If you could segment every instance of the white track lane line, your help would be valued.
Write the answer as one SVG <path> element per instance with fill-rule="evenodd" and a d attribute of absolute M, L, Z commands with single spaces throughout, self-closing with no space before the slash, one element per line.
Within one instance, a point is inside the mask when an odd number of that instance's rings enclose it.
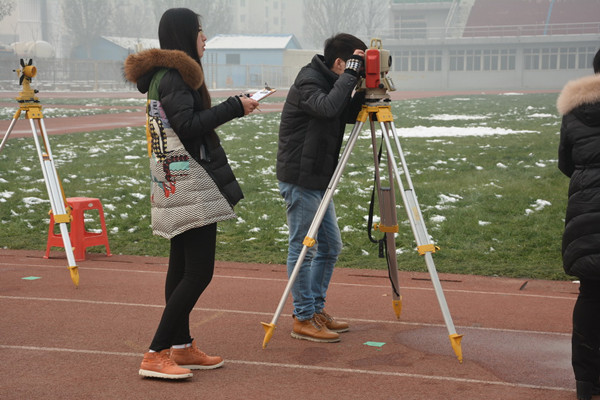
<path fill-rule="evenodd" d="M 353 374 L 382 376 L 417 379 L 433 381 L 441 381 L 479 385 L 492 385 L 506 387 L 558 391 L 573 392 L 573 389 L 567 388 L 504 382 L 442 376 L 382 371 L 376 371 L 360 369 L 342 368 L 315 366 L 282 363 L 278 363 L 227 359 L 226 363 L 273 368 L 283 368 L 303 370 Z M 141 354 L 130 352 L 112 352 L 92 350 L 62 348 L 46 347 L 4 345 L 0 344 L 0 348 L 6 349 L 51 352 L 76 353 L 90 355 L 103 355 L 127 357 L 141 357 Z"/>
<path fill-rule="evenodd" d="M 443 288 L 444 293 L 460 293 L 479 294 L 499 296 L 511 296 L 550 299 L 565 300 L 575 302 L 577 296 L 575 293 L 571 296 L 554 296 L 533 294 L 505 292 L 490 292 L 473 290 L 455 289 L 451 289 Z M 153 271 L 110 268 L 85 267 L 79 267 L 81 271 L 96 271 L 123 272 L 137 273 L 160 274 L 166 274 L 166 271 Z M 272 281 L 281 282 L 287 282 L 287 279 L 275 278 L 252 277 L 223 275 L 215 274 L 213 278 L 252 280 Z M 35 267 L 59 269 L 66 269 L 66 266 L 31 264 L 18 264 L 4 263 L 0 262 L 0 266 L 4 265 L 11 266 Z M 389 288 L 389 285 L 379 285 L 357 284 L 338 282 L 331 282 L 330 285 L 339 286 L 365 287 L 380 288 Z M 419 287 L 400 286 L 400 289 L 407 290 L 411 290 L 434 291 L 433 287 L 429 288 Z"/>
<path fill-rule="evenodd" d="M 103 301 L 59 298 L 30 297 L 22 296 L 10 296 L 0 295 L 0 299 L 26 301 L 66 302 L 69 303 L 80 303 L 100 305 L 115 305 L 121 307 L 137 307 L 164 308 L 164 305 L 133 303 Z M 569 333 L 537 331 L 510 329 L 466 326 L 456 326 L 466 330 L 490 331 L 520 333 L 546 335 L 571 337 Z M 411 326 L 440 327 L 447 327 L 443 324 L 423 323 L 392 320 L 381 320 L 354 318 L 344 317 L 345 320 L 364 323 L 397 324 Z M 264 316 L 271 317 L 272 313 L 253 311 L 208 308 L 202 307 L 195 307 L 192 311 L 216 312 L 249 315 Z M 291 317 L 291 314 L 280 314 L 284 317 Z"/>

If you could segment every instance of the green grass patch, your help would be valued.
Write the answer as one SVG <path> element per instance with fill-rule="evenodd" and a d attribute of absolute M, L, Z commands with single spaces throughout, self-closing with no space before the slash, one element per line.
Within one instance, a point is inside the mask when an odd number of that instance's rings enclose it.
<path fill-rule="evenodd" d="M 555 110 L 556 94 L 454 96 L 393 102 L 393 113 L 415 189 L 429 233 L 441 250 L 433 256 L 438 272 L 547 279 L 568 279 L 561 267 L 560 250 L 568 181 L 557 169 L 557 151 L 560 120 Z M 51 137 L 51 144 L 58 170 L 67 197 L 86 196 L 100 198 L 105 209 L 112 253 L 168 256 L 168 241 L 152 235 L 150 227 L 149 179 L 144 128 L 122 129 Z M 223 144 L 246 197 L 236 208 L 238 219 L 219 223 L 217 257 L 221 260 L 284 264 L 287 253 L 287 230 L 284 204 L 278 192 L 275 168 L 280 113 L 259 113 L 228 123 L 219 129 Z M 26 249 L 45 249 L 49 203 L 32 138 L 10 139 L 0 155 L 0 248 Z M 334 198 L 345 247 L 337 265 L 344 267 L 385 269 L 385 260 L 378 258 L 377 246 L 368 241 L 366 224 L 373 181 L 373 159 L 369 129 L 366 123 Z M 424 260 L 415 252 L 415 243 L 399 193 L 397 194 L 400 231 L 396 238 L 399 269 L 426 272 Z M 9 119 L 14 110 L 0 115 Z M 81 104 L 90 104 L 90 99 L 80 100 Z M 104 251 L 100 246 L 90 251 Z"/>

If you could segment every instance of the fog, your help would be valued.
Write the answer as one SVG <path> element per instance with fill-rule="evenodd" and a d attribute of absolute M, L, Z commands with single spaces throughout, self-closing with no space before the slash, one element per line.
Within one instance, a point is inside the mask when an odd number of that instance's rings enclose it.
<path fill-rule="evenodd" d="M 324 40 L 337 32 L 351 33 L 369 45 L 371 38 L 379 38 L 392 55 L 391 76 L 406 90 L 461 89 L 557 89 L 568 80 L 589 73 L 591 59 L 600 41 L 600 0 L 305 0 L 55 0 L 0 0 L 0 89 L 4 89 L 9 64 L 20 58 L 32 58 L 48 67 L 41 69 L 41 78 L 56 84 L 61 80 L 94 81 L 93 85 L 122 86 L 119 71 L 126 54 L 158 46 L 157 33 L 158 21 L 165 10 L 174 7 L 187 7 L 200 14 L 203 29 L 209 40 L 203 64 L 214 75 L 213 86 L 247 87 L 269 78 L 273 85 L 288 86 L 300 67 L 310 60 L 311 55 L 322 52 Z M 211 46 L 211 40 L 221 35 L 244 35 L 243 48 Z M 266 51 L 275 35 L 287 37 L 278 48 Z M 52 76 L 42 74 L 52 68 Z M 67 72 L 66 61 L 72 66 Z"/>
<path fill-rule="evenodd" d="M 293 34 L 304 49 L 320 49 L 324 40 L 332 34 L 343 31 L 364 37 L 380 32 L 388 26 L 387 12 L 391 1 L 377 0 L 331 0 L 325 1 L 305 0 L 198 0 L 194 1 L 130 0 L 0 0 L 0 15 L 1 19 L 0 44 L 7 46 L 14 42 L 47 41 L 54 47 L 57 57 L 68 58 L 72 48 L 90 43 L 99 36 L 120 37 L 140 39 L 156 39 L 158 23 L 163 12 L 168 8 L 177 7 L 189 8 L 201 15 L 203 29 L 209 38 L 222 34 L 262 35 L 269 34 Z"/>

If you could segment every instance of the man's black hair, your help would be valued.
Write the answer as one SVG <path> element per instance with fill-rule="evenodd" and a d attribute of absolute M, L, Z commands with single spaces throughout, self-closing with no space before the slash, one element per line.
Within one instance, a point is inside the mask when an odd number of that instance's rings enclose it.
<path fill-rule="evenodd" d="M 593 59 L 593 64 L 594 72 L 596 73 L 600 73 L 600 48 Z"/>
<path fill-rule="evenodd" d="M 329 69 L 331 68 L 337 58 L 347 61 L 353 54 L 356 49 L 365 50 L 368 48 L 363 41 L 352 35 L 345 33 L 340 33 L 327 39 L 324 44 L 324 53 L 325 63 Z"/>

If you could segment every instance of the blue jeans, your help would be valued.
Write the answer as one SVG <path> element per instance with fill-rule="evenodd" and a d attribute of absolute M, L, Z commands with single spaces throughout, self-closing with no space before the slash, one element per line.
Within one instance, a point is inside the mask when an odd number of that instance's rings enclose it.
<path fill-rule="evenodd" d="M 294 313 L 298 320 L 306 320 L 323 310 L 327 291 L 334 267 L 342 248 L 341 234 L 337 222 L 333 201 L 331 201 L 316 235 L 317 244 L 309 248 L 303 261 L 292 289 Z M 286 203 L 287 222 L 289 227 L 289 239 L 287 265 L 288 278 L 291 275 L 301 252 L 304 246 L 303 242 L 305 238 L 325 192 L 321 190 L 309 190 L 293 184 L 279 182 L 280 192 Z"/>

